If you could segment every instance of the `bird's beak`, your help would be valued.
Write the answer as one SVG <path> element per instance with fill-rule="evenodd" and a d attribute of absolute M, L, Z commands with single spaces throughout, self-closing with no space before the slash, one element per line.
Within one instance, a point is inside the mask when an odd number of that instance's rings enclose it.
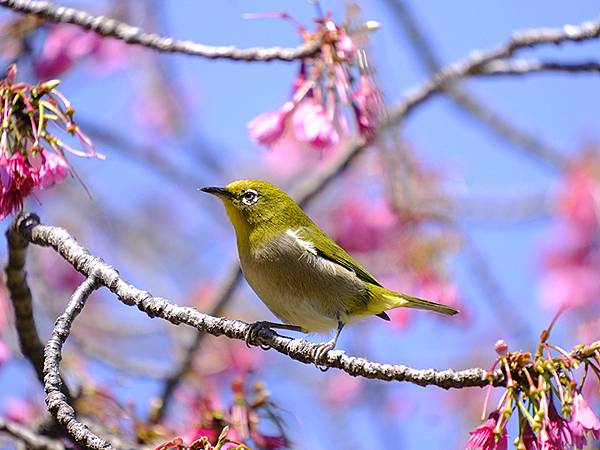
<path fill-rule="evenodd" d="M 222 198 L 231 199 L 233 198 L 233 194 L 226 189 L 225 188 L 217 187 L 203 187 L 205 188 L 200 188 L 199 190 L 216 196 Z"/>

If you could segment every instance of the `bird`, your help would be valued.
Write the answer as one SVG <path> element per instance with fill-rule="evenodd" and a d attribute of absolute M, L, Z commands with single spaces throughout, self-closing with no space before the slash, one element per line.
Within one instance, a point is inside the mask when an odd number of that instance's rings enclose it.
<path fill-rule="evenodd" d="M 249 285 L 271 312 L 282 322 L 260 321 L 251 325 L 246 336 L 246 343 L 252 343 L 261 329 L 283 329 L 306 333 L 326 333 L 336 329 L 333 339 L 316 345 L 313 356 L 316 361 L 322 361 L 329 351 L 334 349 L 344 326 L 372 315 L 390 321 L 386 311 L 400 307 L 405 307 L 432 311 L 447 315 L 454 315 L 459 312 L 455 308 L 428 300 L 400 293 L 387 289 L 340 246 L 314 223 L 296 202 L 281 189 L 265 181 L 255 180 L 237 180 L 223 187 L 205 187 L 198 190 L 214 195 L 222 201 L 236 234 L 239 259 L 242 272 Z"/>

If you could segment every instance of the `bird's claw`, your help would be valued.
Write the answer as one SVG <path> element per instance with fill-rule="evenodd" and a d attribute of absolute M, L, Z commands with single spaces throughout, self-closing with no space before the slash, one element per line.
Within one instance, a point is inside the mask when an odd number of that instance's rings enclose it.
<path fill-rule="evenodd" d="M 259 321 L 249 325 L 249 327 L 245 335 L 245 342 L 247 347 L 250 348 L 253 346 L 261 331 L 266 330 L 272 331 L 267 322 Z M 259 344 L 260 348 L 264 350 L 269 350 L 270 346 L 263 344 Z"/>
<path fill-rule="evenodd" d="M 314 361 L 315 366 L 320 370 L 324 372 L 330 368 L 325 364 L 328 353 L 335 348 L 336 342 L 333 340 L 327 342 L 316 345 L 312 352 L 312 357 Z"/>

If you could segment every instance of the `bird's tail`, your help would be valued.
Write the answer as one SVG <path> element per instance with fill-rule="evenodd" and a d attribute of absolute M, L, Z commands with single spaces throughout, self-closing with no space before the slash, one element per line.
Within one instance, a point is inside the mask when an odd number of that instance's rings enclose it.
<path fill-rule="evenodd" d="M 457 309 L 435 302 L 399 293 L 386 289 L 382 289 L 378 301 L 380 307 L 383 306 L 383 311 L 401 307 L 405 307 L 432 311 L 447 315 L 454 315 L 459 312 Z M 381 313 L 382 311 L 377 311 L 377 313 Z"/>

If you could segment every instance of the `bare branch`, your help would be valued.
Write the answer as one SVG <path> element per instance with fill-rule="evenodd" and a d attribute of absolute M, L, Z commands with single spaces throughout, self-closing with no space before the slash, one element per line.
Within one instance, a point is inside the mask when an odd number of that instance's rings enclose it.
<path fill-rule="evenodd" d="M 389 111 L 387 119 L 380 125 L 380 129 L 399 124 L 419 106 L 436 94 L 442 91 L 449 85 L 463 78 L 472 76 L 485 75 L 485 68 L 489 63 L 510 58 L 520 49 L 547 44 L 559 45 L 565 42 L 579 42 L 598 38 L 600 34 L 600 21 L 586 22 L 576 26 L 568 25 L 555 29 L 544 28 L 527 30 L 515 33 L 507 42 L 493 49 L 472 52 L 469 57 L 446 66 L 424 83 L 408 92 L 403 101 Z"/>
<path fill-rule="evenodd" d="M 26 253 L 29 242 L 25 239 L 11 227 L 6 232 L 8 247 L 8 262 L 5 269 L 7 285 L 15 316 L 15 323 L 21 351 L 33 366 L 40 382 L 44 385 L 43 362 L 43 345 L 38 334 L 37 328 L 33 314 L 32 299 L 32 294 L 27 281 L 27 275 L 25 269 Z M 64 396 L 72 397 L 65 383 L 61 383 Z"/>
<path fill-rule="evenodd" d="M 282 48 L 278 47 L 266 48 L 252 48 L 242 49 L 231 46 L 212 46 L 186 41 L 177 40 L 153 33 L 147 33 L 138 28 L 123 22 L 102 16 L 94 16 L 84 11 L 66 7 L 60 7 L 48 1 L 22 0 L 0 0 L 0 6 L 19 12 L 34 15 L 50 21 L 76 25 L 95 32 L 103 36 L 107 36 L 122 40 L 129 44 L 138 45 L 157 50 L 161 52 L 178 53 L 212 59 L 223 59 L 235 61 L 258 61 L 265 62 L 278 60 L 283 61 L 297 60 L 314 55 L 319 51 L 320 42 L 311 42 L 295 48 Z"/>
<path fill-rule="evenodd" d="M 559 151 L 513 123 L 493 110 L 466 89 L 453 85 L 448 85 L 443 89 L 455 103 L 491 129 L 496 134 L 517 146 L 526 150 L 543 161 L 559 169 L 563 169 L 568 162 L 566 157 Z M 388 0 L 388 4 L 397 17 L 425 67 L 431 74 L 439 71 L 441 67 L 440 59 L 435 52 L 407 4 L 402 0 Z M 497 74 L 501 75 L 518 74 L 517 70 L 521 70 L 524 74 L 528 71 L 558 70 L 559 65 L 535 66 L 523 67 L 523 64 L 517 64 L 511 74 L 508 67 L 503 67 L 504 73 L 492 71 L 488 72 L 489 65 L 484 66 L 487 75 Z M 578 65 L 570 67 L 572 72 L 585 70 L 594 71 L 593 65 Z"/>
<path fill-rule="evenodd" d="M 531 74 L 539 72 L 554 72 L 577 73 L 600 73 L 600 62 L 595 61 L 579 62 L 570 62 L 546 61 L 531 59 L 513 59 L 509 60 L 501 60 L 490 62 L 480 69 L 483 74 L 490 76 L 522 75 Z"/>
<path fill-rule="evenodd" d="M 45 348 L 44 355 L 44 372 L 45 390 L 47 395 L 46 400 L 49 411 L 59 424 L 63 426 L 71 437 L 77 444 L 86 449 L 105 449 L 112 448 L 110 444 L 92 433 L 87 426 L 76 420 L 74 409 L 69 404 L 66 397 L 61 391 L 62 382 L 59 371 L 59 365 L 62 358 L 61 352 L 63 345 L 70 333 L 72 323 L 82 309 L 91 293 L 99 287 L 99 283 L 91 272 L 88 277 L 76 290 L 70 300 L 64 313 L 57 320 L 52 335 Z"/>
<path fill-rule="evenodd" d="M 217 336 L 223 335 L 233 339 L 244 340 L 250 326 L 242 321 L 214 317 L 200 312 L 194 308 L 177 306 L 162 298 L 153 296 L 148 292 L 140 290 L 123 279 L 116 270 L 99 258 L 92 255 L 62 228 L 40 225 L 36 215 L 20 215 L 16 220 L 15 228 L 29 241 L 38 245 L 52 247 L 79 272 L 90 278 L 75 292 L 65 313 L 57 321 L 52 338 L 46 347 L 45 373 L 49 404 L 60 422 L 71 428 L 70 432 L 79 443 L 88 442 L 88 436 L 79 429 L 81 424 L 74 425 L 74 414 L 64 401 L 64 396 L 59 392 L 58 363 L 62 346 L 69 333 L 72 320 L 82 308 L 85 298 L 98 283 L 105 286 L 127 305 L 135 306 L 150 317 L 159 317 L 176 325 L 185 324 L 207 333 Z M 362 358 L 347 355 L 341 350 L 329 352 L 324 361 L 315 360 L 315 349 L 319 346 L 302 339 L 293 339 L 279 335 L 271 330 L 262 330 L 253 344 L 269 347 L 298 361 L 308 364 L 319 363 L 327 367 L 340 369 L 351 375 L 388 381 L 404 381 L 423 386 L 432 385 L 444 388 L 482 387 L 489 384 L 488 372 L 480 367 L 457 371 L 451 369 L 440 371 L 433 369 L 421 370 L 402 365 L 396 365 L 372 362 Z M 490 375 L 494 384 L 500 385 L 504 378 L 499 371 Z"/>
<path fill-rule="evenodd" d="M 59 441 L 37 434 L 32 430 L 20 424 L 4 419 L 0 417 L 0 433 L 5 433 L 9 435 L 13 438 L 25 444 L 27 449 L 36 450 L 64 450 L 66 447 Z"/>
<path fill-rule="evenodd" d="M 39 337 L 33 313 L 32 300 L 32 294 L 27 282 L 27 275 L 25 269 L 25 264 L 28 241 L 10 227 L 6 232 L 8 247 L 8 262 L 5 269 L 7 285 L 15 314 L 15 324 L 18 336 L 21 352 L 32 364 L 37 374 L 39 380 L 43 383 L 43 345 Z"/>

